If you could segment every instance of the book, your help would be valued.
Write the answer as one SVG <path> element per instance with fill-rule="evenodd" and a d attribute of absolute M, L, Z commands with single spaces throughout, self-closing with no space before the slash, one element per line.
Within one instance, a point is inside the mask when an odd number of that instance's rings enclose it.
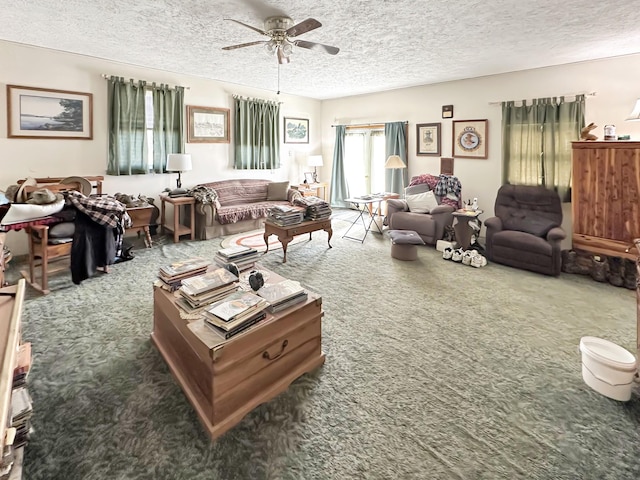
<path fill-rule="evenodd" d="M 245 291 L 233 293 L 223 300 L 222 300 L 211 305 L 206 311 L 208 313 L 228 322 L 250 309 L 266 301 L 257 295 L 251 292 L 243 292 Z"/>
<path fill-rule="evenodd" d="M 249 254 L 256 252 L 258 251 L 251 247 L 242 246 L 240 245 L 230 247 L 221 249 L 217 252 L 221 257 L 230 259 Z"/>
<path fill-rule="evenodd" d="M 225 330 L 209 322 L 205 321 L 205 325 L 206 325 L 224 338 L 228 339 L 245 331 L 259 322 L 266 318 L 266 312 L 259 312 L 259 313 L 251 317 L 241 324 L 235 328 L 230 330 Z"/>
<path fill-rule="evenodd" d="M 211 262 L 202 258 L 197 257 L 175 262 L 169 265 L 164 266 L 160 268 L 160 274 L 163 279 L 169 280 L 191 274 L 200 270 L 205 271 Z"/>
<path fill-rule="evenodd" d="M 261 299 L 260 302 L 248 308 L 241 313 L 235 316 L 230 320 L 225 320 L 211 313 L 206 308 L 202 313 L 202 314 L 206 321 L 219 327 L 226 331 L 231 330 L 240 325 L 257 313 L 264 311 L 269 305 L 265 300 Z"/>
<path fill-rule="evenodd" d="M 217 288 L 224 287 L 234 282 L 238 282 L 238 277 L 226 269 L 224 268 L 218 268 L 216 269 L 205 273 L 187 278 L 182 281 L 181 289 L 185 290 L 189 295 L 194 296 Z"/>
<path fill-rule="evenodd" d="M 267 309 L 270 313 L 276 313 L 292 306 L 296 304 L 301 303 L 307 300 L 308 296 L 307 292 L 304 291 L 299 294 L 288 299 L 268 306 Z"/>
<path fill-rule="evenodd" d="M 223 299 L 229 295 L 237 291 L 239 288 L 238 284 L 233 283 L 210 292 L 208 292 L 195 296 L 190 295 L 184 290 L 180 289 L 179 292 L 181 296 L 180 298 L 187 302 L 193 308 L 197 308 L 214 303 Z"/>
<path fill-rule="evenodd" d="M 301 293 L 305 290 L 298 281 L 290 280 L 288 279 L 277 283 L 267 283 L 256 292 L 256 294 L 268 301 L 271 305 L 284 301 Z"/>

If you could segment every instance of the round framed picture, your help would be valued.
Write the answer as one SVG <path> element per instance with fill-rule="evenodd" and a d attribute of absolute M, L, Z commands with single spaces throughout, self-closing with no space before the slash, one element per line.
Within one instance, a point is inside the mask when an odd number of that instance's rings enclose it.
<path fill-rule="evenodd" d="M 464 158 L 478 158 L 487 159 L 487 120 L 470 120 L 468 121 L 453 121 L 453 156 Z"/>

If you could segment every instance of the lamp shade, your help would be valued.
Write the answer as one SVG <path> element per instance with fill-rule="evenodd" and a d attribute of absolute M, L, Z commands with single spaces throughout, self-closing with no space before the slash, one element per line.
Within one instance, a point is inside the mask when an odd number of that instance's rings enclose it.
<path fill-rule="evenodd" d="M 312 155 L 308 157 L 308 162 L 306 163 L 310 166 L 314 166 L 315 167 L 319 166 L 323 166 L 323 160 L 321 155 Z"/>
<path fill-rule="evenodd" d="M 632 112 L 626 120 L 629 121 L 636 121 L 640 120 L 640 98 L 637 100 Z"/>
<path fill-rule="evenodd" d="M 190 154 L 168 154 L 167 159 L 166 171 L 176 171 L 181 172 L 188 171 L 192 170 L 192 163 Z"/>
<path fill-rule="evenodd" d="M 387 160 L 385 164 L 385 168 L 393 169 L 400 168 L 406 168 L 406 166 L 399 155 L 390 155 Z"/>

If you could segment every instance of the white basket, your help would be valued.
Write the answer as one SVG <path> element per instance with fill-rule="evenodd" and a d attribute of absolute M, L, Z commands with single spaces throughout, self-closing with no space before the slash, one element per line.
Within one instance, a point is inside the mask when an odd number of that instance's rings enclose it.
<path fill-rule="evenodd" d="M 637 369 L 635 356 L 622 347 L 607 340 L 595 337 L 585 336 L 580 339 L 580 350 L 582 354 L 582 374 L 584 382 L 596 391 L 610 398 L 621 401 L 630 401 L 634 377 Z"/>

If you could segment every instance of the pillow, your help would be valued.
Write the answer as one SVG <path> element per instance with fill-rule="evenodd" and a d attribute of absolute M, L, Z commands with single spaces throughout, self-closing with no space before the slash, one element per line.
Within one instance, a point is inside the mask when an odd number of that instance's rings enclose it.
<path fill-rule="evenodd" d="M 394 244 L 405 244 L 420 245 L 424 245 L 425 243 L 419 235 L 415 231 L 405 230 L 389 230 L 389 236 Z"/>
<path fill-rule="evenodd" d="M 74 236 L 75 228 L 75 222 L 61 222 L 50 227 L 48 234 L 49 238 L 68 238 Z"/>
<path fill-rule="evenodd" d="M 513 216 L 505 220 L 503 229 L 519 231 L 532 234 L 539 237 L 543 237 L 553 228 L 559 226 L 557 222 L 540 216 L 527 216 L 523 217 Z"/>
<path fill-rule="evenodd" d="M 419 184 L 405 188 L 405 196 L 418 194 L 421 193 L 427 192 L 431 190 L 428 184 L 424 183 L 425 184 Z"/>
<path fill-rule="evenodd" d="M 289 181 L 283 182 L 272 182 L 267 185 L 267 200 L 272 201 L 288 201 L 287 193 L 289 188 Z"/>
<path fill-rule="evenodd" d="M 432 190 L 427 192 L 421 193 L 413 195 L 407 195 L 405 199 L 409 208 L 409 212 L 420 213 L 428 213 L 437 207 L 438 203 Z"/>
<path fill-rule="evenodd" d="M 64 207 L 65 203 L 64 199 L 61 199 L 57 202 L 45 205 L 25 204 L 13 203 L 2 220 L 2 224 L 6 225 L 14 223 L 26 222 L 48 216 L 61 211 Z"/>

